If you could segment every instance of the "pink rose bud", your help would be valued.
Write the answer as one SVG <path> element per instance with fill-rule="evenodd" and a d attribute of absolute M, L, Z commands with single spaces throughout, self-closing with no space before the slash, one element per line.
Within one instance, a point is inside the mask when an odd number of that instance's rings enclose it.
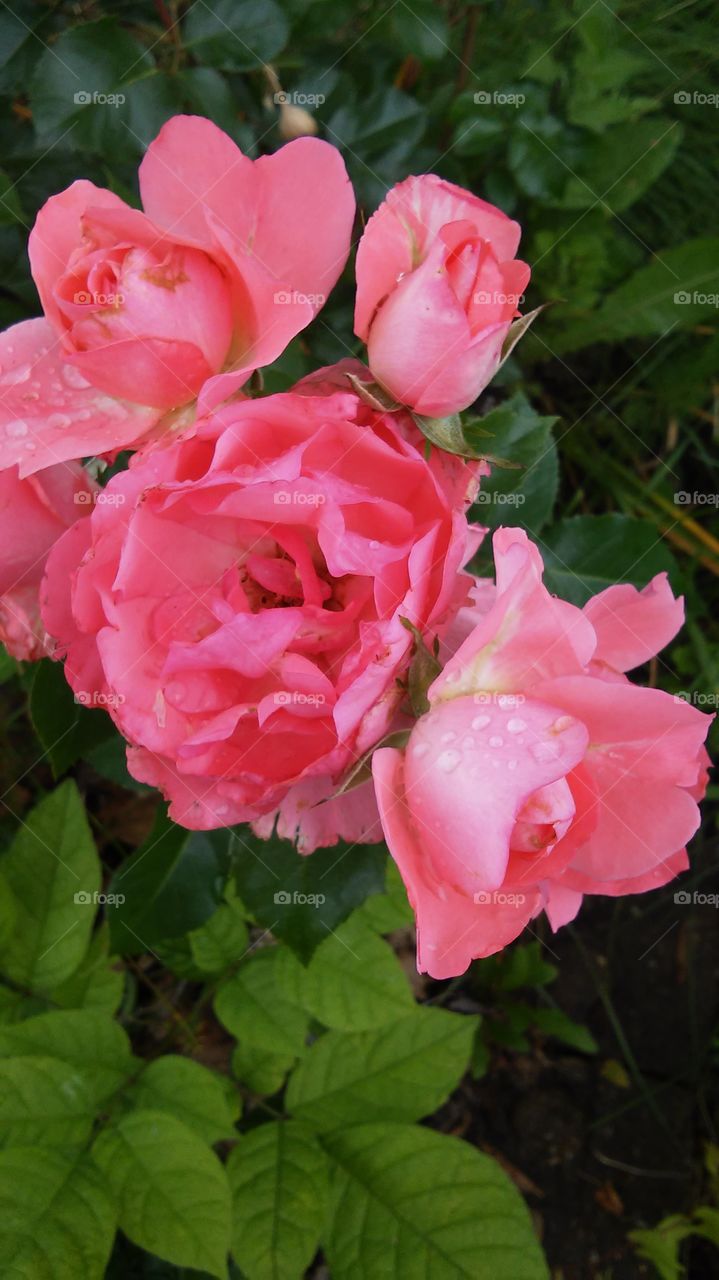
<path fill-rule="evenodd" d="M 477 608 L 463 610 L 453 632 L 466 637 L 429 690 L 430 710 L 416 722 L 405 751 L 383 748 L 373 756 L 373 772 L 383 828 L 417 916 L 418 968 L 439 979 L 461 974 L 472 960 L 507 946 L 543 908 L 554 930 L 576 916 L 584 893 L 617 896 L 660 887 L 688 866 L 685 846 L 700 825 L 697 802 L 705 791 L 707 755 L 703 745 L 711 719 L 679 697 L 630 683 L 624 672 L 647 661 L 675 635 L 683 620 L 683 604 L 673 596 L 665 574 L 658 575 L 642 592 L 627 584 L 611 587 L 591 599 L 583 610 L 552 596 L 543 585 L 540 553 L 520 529 L 501 529 L 493 536 L 497 585 L 491 601 L 484 585 L 477 595 Z"/>
<path fill-rule="evenodd" d="M 245 157 L 233 141 L 207 119 L 177 115 L 164 126 L 141 162 L 139 180 L 144 212 L 130 207 L 113 193 L 82 179 L 48 200 L 39 213 L 29 241 L 31 267 L 45 315 L 44 321 L 25 321 L 0 334 L 0 469 L 18 464 L 22 476 L 68 458 L 116 452 L 162 430 L 192 416 L 201 392 L 201 412 L 238 391 L 253 370 L 271 363 L 318 312 L 342 270 L 349 251 L 355 201 L 342 158 L 335 148 L 316 138 L 302 137 L 255 161 Z M 19 421 L 26 427 L 23 441 L 12 425 Z"/>
<path fill-rule="evenodd" d="M 368 223 L 358 248 L 356 268 L 357 284 L 355 332 L 368 346 L 370 371 L 391 395 L 424 416 L 441 417 L 461 410 L 471 404 L 491 380 L 500 362 L 503 344 L 530 277 L 530 267 L 515 258 L 521 228 L 496 207 L 431 174 L 409 178 L 393 188 Z"/>

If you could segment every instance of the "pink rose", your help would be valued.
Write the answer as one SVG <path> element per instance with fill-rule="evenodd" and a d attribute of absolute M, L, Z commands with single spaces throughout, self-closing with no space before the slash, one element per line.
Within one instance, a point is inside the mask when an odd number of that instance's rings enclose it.
<path fill-rule="evenodd" d="M 60 536 L 83 515 L 89 515 L 96 488 L 79 464 L 68 463 L 52 467 L 23 480 L 19 479 L 16 467 L 0 473 L 0 519 L 3 535 L 0 551 L 0 639 L 10 654 L 18 660 L 35 660 L 48 653 L 47 638 L 41 622 L 38 593 L 49 551 Z"/>
<path fill-rule="evenodd" d="M 0 467 L 20 463 L 22 475 L 62 459 L 109 451 L 137 442 L 164 414 L 193 403 L 203 387 L 204 407 L 236 391 L 252 369 L 272 362 L 317 313 L 342 270 L 348 254 L 355 201 L 339 151 L 315 138 L 301 138 L 253 162 L 220 130 L 205 118 L 176 116 L 165 125 L 142 161 L 138 178 L 145 212 L 131 208 L 117 196 L 82 179 L 48 200 L 39 213 L 29 241 L 30 261 L 46 319 L 15 326 L 0 339 Z M 13 423 L 25 424 L 24 439 Z M 47 423 L 47 407 L 56 421 Z"/>
<path fill-rule="evenodd" d="M 414 727 L 405 753 L 385 748 L 375 752 L 373 768 L 382 825 L 417 915 L 418 967 L 439 979 L 463 973 L 473 958 L 486 956 L 506 946 L 544 907 L 554 929 L 576 916 L 584 893 L 623 895 L 661 886 L 688 866 L 685 846 L 699 825 L 697 801 L 704 794 L 707 756 L 703 746 L 711 718 L 661 690 L 635 687 L 622 673 L 648 660 L 675 635 L 683 620 L 683 601 L 675 599 L 663 573 L 640 592 L 630 585 L 616 585 L 596 595 L 582 610 L 551 595 L 543 585 L 540 553 L 521 530 L 501 529 L 494 536 L 497 588 L 490 601 L 485 584 L 477 594 L 477 609 L 464 612 L 465 638 L 429 691 L 431 709 Z"/>
<path fill-rule="evenodd" d="M 112 478 L 104 492 L 111 498 L 63 537 L 51 556 L 45 580 L 44 622 L 66 658 L 66 674 L 73 688 L 104 693 L 114 720 L 129 742 L 128 763 L 134 777 L 159 787 L 170 801 L 173 820 L 191 828 L 211 828 L 274 815 L 259 827 L 264 834 L 279 809 L 280 832 L 299 836 L 303 850 L 344 837 L 370 838 L 378 818 L 370 789 L 322 805 L 355 758 L 378 741 L 398 712 L 412 647 L 403 616 L 425 632 L 440 631 L 466 600 L 472 579 L 460 571 L 481 536 L 466 523 L 465 507 L 476 491 L 477 468 L 435 451 L 427 462 L 423 439 L 406 415 L 378 415 L 351 393 L 333 390 L 338 371 L 328 370 L 291 393 L 227 404 L 197 424 L 194 434 L 134 458 L 129 470 Z"/>
<path fill-rule="evenodd" d="M 367 344 L 372 375 L 400 402 L 429 417 L 440 417 L 463 409 L 472 403 L 493 377 L 499 365 L 503 343 L 530 277 L 530 267 L 514 258 L 521 234 L 520 226 L 490 204 L 431 174 L 409 178 L 394 187 L 369 221 L 359 244 L 356 267 L 357 289 L 354 332 Z"/>

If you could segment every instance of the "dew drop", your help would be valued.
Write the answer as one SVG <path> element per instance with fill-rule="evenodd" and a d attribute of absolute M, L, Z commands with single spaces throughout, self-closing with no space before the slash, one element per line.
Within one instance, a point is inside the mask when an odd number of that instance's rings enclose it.
<path fill-rule="evenodd" d="M 446 682 L 452 684 L 457 682 L 460 678 L 460 674 L 458 670 L 451 670 L 445 674 Z"/>
<path fill-rule="evenodd" d="M 531 746 L 530 750 L 533 758 L 539 762 L 546 761 L 556 758 L 557 752 L 553 746 L 544 742 L 539 742 Z"/>
<path fill-rule="evenodd" d="M 452 731 L 448 731 L 441 736 L 440 741 L 442 745 L 446 745 L 451 742 L 455 740 L 456 734 Z"/>
<path fill-rule="evenodd" d="M 67 364 L 62 367 L 62 376 L 67 386 L 73 389 L 79 390 L 84 389 L 90 385 L 80 372 L 73 365 Z"/>
<path fill-rule="evenodd" d="M 461 754 L 456 750 L 450 749 L 442 752 L 437 759 L 437 766 L 443 773 L 448 774 L 455 770 L 461 759 Z"/>
<path fill-rule="evenodd" d="M 478 715 L 471 722 L 471 728 L 476 731 L 478 731 L 486 727 L 491 722 L 491 717 L 487 715 Z"/>
<path fill-rule="evenodd" d="M 504 739 L 498 735 L 494 735 L 489 738 L 489 745 L 492 747 L 500 747 L 504 744 Z"/>
<path fill-rule="evenodd" d="M 50 428 L 62 429 L 70 425 L 72 420 L 68 415 L 59 413 L 53 413 L 48 416 L 47 423 Z"/>
<path fill-rule="evenodd" d="M 3 385 L 9 385 L 11 386 L 20 384 L 28 380 L 31 372 L 31 366 L 28 362 L 20 365 L 15 368 L 10 370 L 3 376 L 2 381 Z"/>
<path fill-rule="evenodd" d="M 17 419 L 7 423 L 5 430 L 8 436 L 14 438 L 20 438 L 28 434 L 28 423 L 21 419 Z"/>
<path fill-rule="evenodd" d="M 429 750 L 429 745 L 424 742 L 416 742 L 412 748 L 412 753 L 414 757 L 421 758 L 427 754 Z"/>
<path fill-rule="evenodd" d="M 507 763 L 508 769 L 514 771 L 517 767 L 518 761 L 515 759 L 510 759 Z"/>
<path fill-rule="evenodd" d="M 507 724 L 507 730 L 512 734 L 520 733 L 527 728 L 526 722 L 525 722 L 519 718 L 511 718 Z"/>
<path fill-rule="evenodd" d="M 575 722 L 573 717 L 568 715 L 559 717 L 552 725 L 550 730 L 554 733 L 561 733 L 572 727 Z"/>

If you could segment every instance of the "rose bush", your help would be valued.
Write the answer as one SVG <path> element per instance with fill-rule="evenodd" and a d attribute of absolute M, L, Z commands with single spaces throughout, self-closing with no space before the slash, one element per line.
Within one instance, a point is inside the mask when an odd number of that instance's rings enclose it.
<path fill-rule="evenodd" d="M 112 192 L 81 179 L 45 203 L 28 240 L 31 266 L 46 320 L 25 322 L 8 330 L 0 340 L 0 466 L 20 464 L 23 474 L 68 458 L 106 452 L 136 443 L 164 414 L 193 402 L 203 390 L 205 405 L 234 392 L 254 369 L 271 362 L 318 311 L 347 261 L 355 199 L 339 152 L 324 141 L 304 137 L 252 162 L 221 129 L 202 117 L 176 116 L 165 125 L 144 156 L 138 176 L 144 212 L 132 208 Z"/>
<path fill-rule="evenodd" d="M 461 571 L 482 535 L 467 524 L 465 509 L 477 486 L 478 466 L 436 451 L 426 460 L 422 438 L 408 416 L 376 413 L 351 392 L 337 392 L 335 370 L 288 393 L 228 404 L 207 416 L 184 438 L 136 457 L 128 470 L 111 479 L 89 521 L 81 521 L 62 538 L 50 557 L 44 588 L 44 619 L 75 692 L 104 699 L 129 744 L 128 763 L 134 777 L 159 787 L 170 800 L 173 819 L 190 828 L 211 828 L 280 813 L 280 832 L 299 835 L 304 850 L 345 837 L 368 838 L 376 818 L 370 787 L 313 808 L 329 796 L 351 763 L 383 735 L 399 712 L 413 641 L 402 618 L 429 634 L 441 633 L 466 600 L 472 579 Z M 260 828 L 271 831 L 272 816 Z"/>
<path fill-rule="evenodd" d="M 623 672 L 647 661 L 675 635 L 683 620 L 683 607 L 661 574 L 641 593 L 631 586 L 614 586 L 593 597 L 582 610 L 551 595 L 542 583 L 542 556 L 521 530 L 503 529 L 495 534 L 496 589 L 481 583 L 475 606 L 460 619 L 467 636 L 429 690 L 430 711 L 417 721 L 405 752 L 386 747 L 374 753 L 373 768 L 383 828 L 417 916 L 419 968 L 440 979 L 462 973 L 472 960 L 504 948 L 544 908 L 554 929 L 576 916 L 584 893 L 616 895 L 639 892 L 665 884 L 688 865 L 685 846 L 699 826 L 698 802 L 705 789 L 707 756 L 703 746 L 711 717 L 657 689 L 635 687 Z"/>
<path fill-rule="evenodd" d="M 521 234 L 520 226 L 494 206 L 431 174 L 409 178 L 395 186 L 368 222 L 358 248 L 356 269 L 357 285 L 355 332 L 367 344 L 370 368 L 375 377 L 397 400 L 428 416 L 442 416 L 464 409 L 474 401 L 497 370 L 504 341 L 528 282 L 531 268 L 514 258 Z"/>

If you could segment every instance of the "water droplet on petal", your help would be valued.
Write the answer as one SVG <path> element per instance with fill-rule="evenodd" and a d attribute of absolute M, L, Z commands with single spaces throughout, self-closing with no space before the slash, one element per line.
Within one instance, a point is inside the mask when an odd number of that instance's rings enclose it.
<path fill-rule="evenodd" d="M 65 382 L 68 387 L 79 390 L 84 389 L 90 385 L 80 372 L 73 365 L 67 364 L 62 367 L 62 375 Z"/>
<path fill-rule="evenodd" d="M 455 740 L 456 735 L 453 731 L 448 731 L 441 736 L 440 740 L 441 744 L 445 745 Z"/>
<path fill-rule="evenodd" d="M 31 372 L 31 365 L 28 363 L 24 363 L 10 370 L 3 376 L 2 381 L 3 385 L 18 385 L 28 380 Z"/>
<path fill-rule="evenodd" d="M 510 759 L 507 763 L 508 769 L 514 771 L 517 767 L 518 761 L 515 759 Z"/>
<path fill-rule="evenodd" d="M 461 759 L 461 754 L 456 750 L 450 749 L 440 753 L 437 759 L 437 767 L 444 773 L 449 774 L 455 770 Z"/>
<path fill-rule="evenodd" d="M 416 758 L 420 758 L 426 755 L 429 750 L 429 745 L 424 742 L 418 742 L 412 745 L 412 753 Z"/>
<path fill-rule="evenodd" d="M 511 733 L 515 734 L 521 732 L 527 728 L 526 722 L 518 718 L 511 718 L 507 724 L 507 730 Z"/>
<path fill-rule="evenodd" d="M 498 735 L 494 735 L 489 738 L 489 745 L 492 747 L 500 747 L 504 744 L 504 739 Z"/>
<path fill-rule="evenodd" d="M 561 733 L 573 726 L 575 722 L 574 717 L 567 715 L 559 717 L 552 725 L 550 730 L 554 733 Z"/>
<path fill-rule="evenodd" d="M 70 425 L 72 420 L 68 415 L 59 413 L 53 413 L 48 416 L 47 423 L 50 428 L 62 429 Z"/>
<path fill-rule="evenodd" d="M 487 715 L 478 715 L 471 722 L 471 728 L 476 731 L 478 731 L 487 726 L 491 722 L 491 717 Z"/>
<path fill-rule="evenodd" d="M 539 762 L 546 761 L 556 758 L 558 752 L 554 746 L 545 742 L 540 742 L 532 745 L 530 749 L 533 758 Z"/>
<path fill-rule="evenodd" d="M 17 419 L 7 423 L 5 430 L 8 436 L 14 438 L 20 438 L 28 434 L 28 423 L 21 419 Z"/>

